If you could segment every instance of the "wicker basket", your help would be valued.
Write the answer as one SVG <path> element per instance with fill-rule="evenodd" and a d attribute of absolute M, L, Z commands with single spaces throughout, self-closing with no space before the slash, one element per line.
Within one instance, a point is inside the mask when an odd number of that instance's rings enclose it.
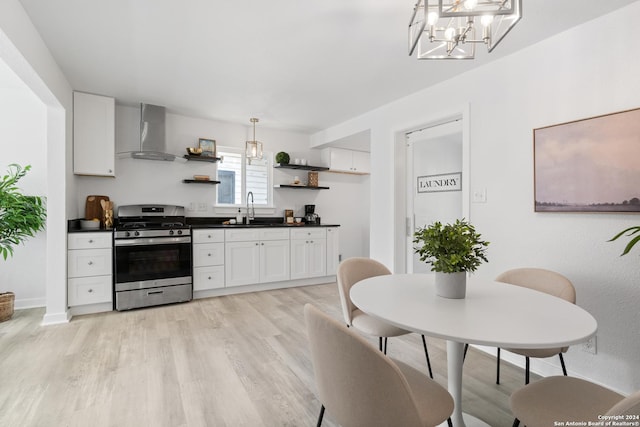
<path fill-rule="evenodd" d="M 318 172 L 309 172 L 308 175 L 308 186 L 313 187 L 318 187 Z"/>
<path fill-rule="evenodd" d="M 0 293 L 0 322 L 6 321 L 10 319 L 14 312 L 14 306 L 15 294 L 11 292 L 5 293 Z"/>

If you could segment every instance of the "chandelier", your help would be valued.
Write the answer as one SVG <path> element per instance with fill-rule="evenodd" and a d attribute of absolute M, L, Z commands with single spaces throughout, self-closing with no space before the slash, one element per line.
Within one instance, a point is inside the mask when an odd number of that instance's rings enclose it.
<path fill-rule="evenodd" d="M 521 0 L 417 0 L 409 25 L 409 56 L 417 50 L 417 59 L 473 59 L 475 54 L 475 44 L 482 43 L 487 45 L 488 53 L 492 51 L 521 18 Z"/>
<path fill-rule="evenodd" d="M 257 118 L 251 118 L 250 121 L 253 125 L 253 140 L 249 141 L 246 141 L 245 152 L 247 158 L 251 163 L 251 160 L 259 160 L 263 158 L 263 144 L 256 140 L 255 133 L 255 124 L 260 120 Z"/>

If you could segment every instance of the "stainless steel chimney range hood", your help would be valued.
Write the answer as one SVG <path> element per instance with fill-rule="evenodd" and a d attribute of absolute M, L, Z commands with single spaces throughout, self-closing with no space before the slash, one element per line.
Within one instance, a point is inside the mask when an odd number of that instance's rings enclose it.
<path fill-rule="evenodd" d="M 130 152 L 132 158 L 137 159 L 163 161 L 175 161 L 177 156 L 167 153 L 166 146 L 166 111 L 165 107 L 141 103 L 140 108 L 140 150 Z"/>

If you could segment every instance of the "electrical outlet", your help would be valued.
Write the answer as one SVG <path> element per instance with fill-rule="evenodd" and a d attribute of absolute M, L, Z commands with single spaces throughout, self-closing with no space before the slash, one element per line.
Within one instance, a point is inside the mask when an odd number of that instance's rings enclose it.
<path fill-rule="evenodd" d="M 473 191 L 472 197 L 472 201 L 475 203 L 486 203 L 487 199 L 487 192 L 486 188 L 478 188 Z"/>
<path fill-rule="evenodd" d="M 206 212 L 207 210 L 207 203 L 205 202 L 199 202 L 197 208 L 199 212 Z"/>
<path fill-rule="evenodd" d="M 592 354 L 596 354 L 597 352 L 597 343 L 596 336 L 594 336 L 582 344 L 582 350 L 588 353 Z"/>

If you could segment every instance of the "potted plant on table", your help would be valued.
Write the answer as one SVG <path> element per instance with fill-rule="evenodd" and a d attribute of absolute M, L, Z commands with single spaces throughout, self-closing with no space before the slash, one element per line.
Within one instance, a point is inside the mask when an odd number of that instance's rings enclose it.
<path fill-rule="evenodd" d="M 431 264 L 431 271 L 435 271 L 436 292 L 440 296 L 448 298 L 464 298 L 466 293 L 466 272 L 474 272 L 482 262 L 488 262 L 485 252 L 489 242 L 481 240 L 481 236 L 469 222 L 457 219 L 453 224 L 443 224 L 437 221 L 430 225 L 420 228 L 414 233 L 413 240 L 415 253 L 419 254 L 421 261 Z"/>
<path fill-rule="evenodd" d="M 23 168 L 15 163 L 8 166 L 8 173 L 0 178 L 0 253 L 5 260 L 13 254 L 14 247 L 45 228 L 46 208 L 42 197 L 24 195 L 16 184 L 30 169 L 30 164 Z M 0 293 L 0 322 L 10 319 L 13 313 L 14 300 L 15 296 L 12 292 Z"/>

